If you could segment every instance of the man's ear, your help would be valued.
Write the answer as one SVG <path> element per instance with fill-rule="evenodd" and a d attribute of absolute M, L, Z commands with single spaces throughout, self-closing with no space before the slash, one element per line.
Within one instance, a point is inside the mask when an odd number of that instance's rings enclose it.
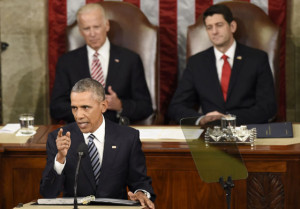
<path fill-rule="evenodd" d="M 100 104 L 102 108 L 101 109 L 102 113 L 106 112 L 106 111 L 108 107 L 108 103 L 106 99 L 102 101 L 101 104 Z"/>
<path fill-rule="evenodd" d="M 109 32 L 110 28 L 110 24 L 108 19 L 107 18 L 105 25 L 106 23 L 106 32 Z"/>
<path fill-rule="evenodd" d="M 237 29 L 237 24 L 235 20 L 233 20 L 230 24 L 230 28 L 232 33 L 236 33 L 235 32 Z"/>

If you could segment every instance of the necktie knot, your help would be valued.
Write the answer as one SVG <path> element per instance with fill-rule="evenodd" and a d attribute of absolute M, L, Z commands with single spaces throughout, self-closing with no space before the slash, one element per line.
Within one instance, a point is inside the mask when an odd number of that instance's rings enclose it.
<path fill-rule="evenodd" d="M 223 54 L 222 59 L 225 61 L 223 62 L 227 61 L 228 57 L 227 55 Z"/>
<path fill-rule="evenodd" d="M 93 58 L 98 57 L 99 53 L 96 51 L 93 56 L 95 57 Z"/>
<path fill-rule="evenodd" d="M 96 137 L 92 134 L 91 133 L 88 137 L 89 141 L 93 141 L 95 138 Z"/>

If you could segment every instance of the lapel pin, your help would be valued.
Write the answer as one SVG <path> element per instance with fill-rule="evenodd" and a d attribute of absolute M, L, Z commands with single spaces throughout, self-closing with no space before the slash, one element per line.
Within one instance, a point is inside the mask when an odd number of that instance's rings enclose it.
<path fill-rule="evenodd" d="M 236 59 L 241 60 L 242 60 L 242 56 L 237 56 Z"/>
<path fill-rule="evenodd" d="M 116 149 L 118 147 L 116 146 L 112 146 L 112 149 Z"/>
<path fill-rule="evenodd" d="M 121 61 L 119 59 L 115 59 L 115 62 L 118 63 Z"/>

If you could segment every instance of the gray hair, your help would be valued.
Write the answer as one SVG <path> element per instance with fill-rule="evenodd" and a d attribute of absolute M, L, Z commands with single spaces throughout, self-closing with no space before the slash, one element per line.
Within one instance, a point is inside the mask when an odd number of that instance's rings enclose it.
<path fill-rule="evenodd" d="M 78 10 L 76 15 L 77 21 L 78 23 L 79 21 L 78 22 L 79 18 L 79 14 L 80 15 L 84 13 L 87 13 L 94 10 L 100 10 L 100 11 L 103 16 L 104 20 L 107 20 L 104 8 L 98 3 L 91 3 L 87 4 L 83 6 Z"/>
<path fill-rule="evenodd" d="M 86 78 L 79 80 L 73 87 L 71 91 L 71 92 L 75 92 L 79 93 L 84 92 L 92 92 L 95 99 L 99 101 L 100 102 L 104 100 L 105 98 L 105 91 L 102 85 L 97 81 L 91 78 Z"/>

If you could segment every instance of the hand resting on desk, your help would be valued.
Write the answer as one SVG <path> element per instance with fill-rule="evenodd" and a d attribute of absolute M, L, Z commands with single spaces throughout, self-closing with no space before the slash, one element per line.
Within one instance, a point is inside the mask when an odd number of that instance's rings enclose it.
<path fill-rule="evenodd" d="M 153 202 L 149 199 L 147 197 L 143 192 L 139 191 L 135 193 L 135 194 L 130 191 L 128 193 L 129 198 L 134 201 L 138 201 L 140 202 L 142 206 L 146 206 L 150 209 L 155 209 L 155 206 Z"/>

